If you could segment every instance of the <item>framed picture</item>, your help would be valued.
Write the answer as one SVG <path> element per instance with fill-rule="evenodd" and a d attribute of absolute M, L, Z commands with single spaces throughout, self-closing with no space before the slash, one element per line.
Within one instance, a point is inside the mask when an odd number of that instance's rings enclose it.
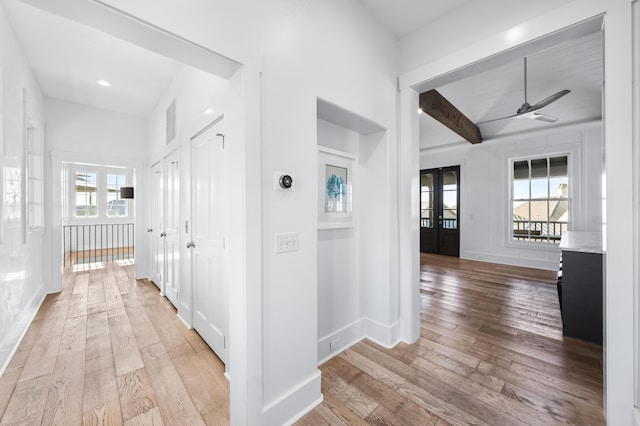
<path fill-rule="evenodd" d="M 353 154 L 324 147 L 318 147 L 318 229 L 327 229 L 354 227 L 354 193 L 356 189 L 356 158 Z"/>

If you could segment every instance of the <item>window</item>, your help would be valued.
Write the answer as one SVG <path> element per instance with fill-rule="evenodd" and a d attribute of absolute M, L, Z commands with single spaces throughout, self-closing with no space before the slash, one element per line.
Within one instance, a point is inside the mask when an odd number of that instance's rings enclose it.
<path fill-rule="evenodd" d="M 127 176 L 123 174 L 107 174 L 107 205 L 106 216 L 117 217 L 127 216 L 127 204 L 125 199 L 120 199 L 120 188 L 126 186 L 127 186 Z"/>
<path fill-rule="evenodd" d="M 114 166 L 106 166 L 76 163 L 66 163 L 64 174 L 65 183 L 64 204 L 64 217 L 65 223 L 102 223 L 106 220 L 120 222 L 127 219 L 133 220 L 134 209 L 132 207 L 132 200 L 121 199 L 121 187 L 132 186 L 134 170 L 129 168 Z"/>
<path fill-rule="evenodd" d="M 22 176 L 20 167 L 4 167 L 4 207 L 5 205 L 4 219 L 11 221 L 20 220 L 21 216 L 21 205 L 22 201 L 21 194 L 22 194 L 21 187 Z"/>
<path fill-rule="evenodd" d="M 27 182 L 28 224 L 29 230 L 35 230 L 44 226 L 43 173 L 44 166 L 43 155 L 43 145 L 42 134 L 39 125 L 34 121 L 29 121 L 27 128 Z"/>
<path fill-rule="evenodd" d="M 96 172 L 90 171 L 75 171 L 75 196 L 74 217 L 97 217 L 97 176 Z"/>
<path fill-rule="evenodd" d="M 512 216 L 512 240 L 545 243 L 559 243 L 562 233 L 568 229 L 569 221 L 569 198 L 568 155 L 541 158 L 512 160 L 511 210 Z"/>
<path fill-rule="evenodd" d="M 434 208 L 434 184 L 433 173 L 423 173 L 421 176 L 421 219 L 420 223 L 422 228 L 433 228 Z"/>

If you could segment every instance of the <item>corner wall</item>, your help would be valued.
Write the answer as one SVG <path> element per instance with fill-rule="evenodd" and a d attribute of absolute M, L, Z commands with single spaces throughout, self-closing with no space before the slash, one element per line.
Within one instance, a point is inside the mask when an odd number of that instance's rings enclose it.
<path fill-rule="evenodd" d="M 371 125 L 372 129 L 356 131 L 318 118 L 318 147 L 326 148 L 354 157 L 350 180 L 352 185 L 354 219 L 352 226 L 333 229 L 318 229 L 318 364 L 322 363 L 357 342 L 366 337 L 385 347 L 392 347 L 399 339 L 398 312 L 398 282 L 394 272 L 393 216 L 395 193 L 392 187 L 393 155 L 389 154 L 390 147 L 387 132 L 375 124 Z M 323 181 L 325 172 L 319 163 L 319 192 L 324 193 Z M 318 201 L 318 214 L 324 210 L 323 196 Z"/>

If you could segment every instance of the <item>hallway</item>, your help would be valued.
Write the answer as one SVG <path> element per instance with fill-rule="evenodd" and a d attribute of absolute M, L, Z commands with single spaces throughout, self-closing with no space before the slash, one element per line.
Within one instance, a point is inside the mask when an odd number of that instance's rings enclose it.
<path fill-rule="evenodd" d="M 62 293 L 47 296 L 4 375 L 0 379 L 0 424 L 59 424 L 72 425 L 123 424 L 128 425 L 229 424 L 229 383 L 223 375 L 225 367 L 194 330 L 189 330 L 180 322 L 173 307 L 150 281 L 133 279 L 134 265 L 109 263 L 102 269 L 65 273 Z"/>

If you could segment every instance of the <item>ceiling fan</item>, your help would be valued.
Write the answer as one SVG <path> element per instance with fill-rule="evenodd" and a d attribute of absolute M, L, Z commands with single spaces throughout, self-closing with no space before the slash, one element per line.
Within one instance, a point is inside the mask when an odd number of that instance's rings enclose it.
<path fill-rule="evenodd" d="M 527 102 L 527 59 L 525 56 L 524 61 L 524 95 L 525 100 L 521 107 L 517 110 L 516 114 L 499 118 L 483 121 L 476 124 L 481 124 L 511 118 L 526 118 L 553 123 L 559 120 L 555 117 L 537 112 L 536 111 L 552 103 L 571 92 L 570 90 L 566 89 L 560 91 L 540 101 L 532 106 Z"/>

